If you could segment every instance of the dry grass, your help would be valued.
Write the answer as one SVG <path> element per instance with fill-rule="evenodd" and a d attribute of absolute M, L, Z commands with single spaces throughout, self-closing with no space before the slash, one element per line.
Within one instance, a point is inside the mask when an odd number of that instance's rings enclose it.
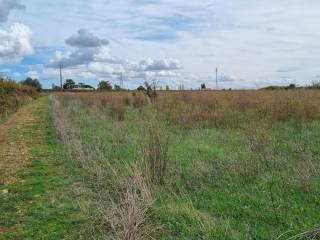
<path fill-rule="evenodd" d="M 151 182 L 155 184 L 164 184 L 165 178 L 165 174 L 167 166 L 168 158 L 168 137 L 165 132 L 161 125 L 155 116 L 147 123 L 146 127 L 145 142 L 143 150 L 144 154 L 145 161 L 146 171 Z"/>
<path fill-rule="evenodd" d="M 256 201 L 262 201 L 270 211 L 270 218 L 279 225 L 284 221 L 290 201 L 288 192 L 291 187 L 313 188 L 318 175 L 316 157 L 310 154 L 316 152 L 307 146 L 307 141 L 302 142 L 298 139 L 290 141 L 283 137 L 290 136 L 285 134 L 278 138 L 272 131 L 274 123 L 295 120 L 302 125 L 304 121 L 320 120 L 320 91 L 310 90 L 300 90 L 290 91 L 280 90 L 278 91 L 209 91 L 159 92 L 153 104 L 143 92 L 69 93 L 63 93 L 53 97 L 52 101 L 56 130 L 75 157 L 76 164 L 85 170 L 89 175 L 84 182 L 86 189 L 94 189 L 87 194 L 96 202 L 92 204 L 93 210 L 88 206 L 82 207 L 95 219 L 99 228 L 112 239 L 152 239 L 153 235 L 149 223 L 149 214 L 158 189 L 168 190 L 173 194 L 187 192 L 213 179 L 226 188 L 231 185 L 222 185 L 225 181 L 229 184 L 250 187 L 258 182 L 263 189 L 264 198 Z M 206 154 L 213 154 L 211 141 L 202 144 L 200 139 L 190 139 L 192 147 L 200 145 L 189 154 L 197 159 L 186 158 L 179 150 L 170 149 L 170 157 L 180 154 L 179 159 L 185 157 L 180 164 L 185 166 L 185 170 L 181 167 L 170 176 L 170 170 L 175 170 L 174 162 L 169 157 L 169 135 L 180 131 L 184 134 L 205 130 L 209 127 L 227 129 L 218 131 L 224 134 L 232 132 L 230 136 L 226 135 L 214 144 L 225 145 L 235 144 L 239 149 L 230 148 L 229 152 L 235 150 L 235 155 L 224 153 L 227 157 L 216 154 L 217 158 L 206 164 L 203 160 Z M 80 136 L 83 129 L 107 131 L 105 135 L 94 136 L 94 141 L 88 142 Z M 105 145 L 109 151 L 124 151 L 116 154 L 110 160 Z M 130 144 L 136 144 L 134 152 L 126 151 Z M 120 156 L 132 158 L 130 163 L 123 161 Z M 233 138 L 240 137 L 239 143 L 232 143 Z M 83 123 L 85 118 L 91 118 L 87 126 Z M 130 134 L 131 139 L 127 142 L 125 136 Z M 137 138 L 142 141 L 137 144 L 133 139 Z M 109 133 L 116 136 L 110 138 L 106 137 Z M 208 223 L 212 219 L 208 215 Z M 207 236 L 209 240 L 213 233 Z M 291 152 L 291 145 L 295 148 Z M 97 125 L 91 128 L 90 124 Z M 207 227 L 203 227 L 204 233 Z"/>
<path fill-rule="evenodd" d="M 85 102 L 86 97 L 80 96 L 80 100 L 72 94 L 62 94 L 51 97 L 55 127 L 61 139 L 69 149 L 70 153 L 74 158 L 74 163 L 81 168 L 87 173 L 87 177 L 82 181 L 84 185 L 79 192 L 79 185 L 73 192 L 77 193 L 80 200 L 82 194 L 91 200 L 86 199 L 90 204 L 84 205 L 79 201 L 79 205 L 83 212 L 89 214 L 94 221 L 93 232 L 90 234 L 92 239 L 99 237 L 108 235 L 112 239 L 123 239 L 127 240 L 148 239 L 152 239 L 150 235 L 153 230 L 145 223 L 148 211 L 153 201 L 151 189 L 149 182 L 137 167 L 133 166 L 129 167 L 128 174 L 124 169 L 120 169 L 108 159 L 101 147 L 103 144 L 103 139 L 96 139 L 96 144 L 93 146 L 84 142 L 81 138 L 79 130 L 73 127 L 70 115 L 72 104 L 68 105 L 67 103 L 85 101 L 80 103 L 90 106 L 96 102 L 89 100 Z M 121 103 L 124 98 L 107 98 L 102 97 L 100 101 L 105 102 L 103 107 L 99 106 L 100 111 L 104 112 L 104 109 L 111 105 L 111 114 L 116 116 L 117 121 L 122 120 L 118 110 L 113 109 L 115 105 L 121 109 L 125 107 L 117 102 L 120 99 Z"/>
<path fill-rule="evenodd" d="M 182 92 L 164 92 L 159 94 L 156 107 L 162 114 L 172 122 L 180 126 L 191 127 L 200 124 L 205 124 L 219 128 L 238 127 L 244 122 L 249 122 L 265 120 L 271 121 L 286 121 L 291 119 L 302 120 L 312 120 L 320 118 L 320 92 L 309 90 L 298 90 L 296 91 L 222 91 L 216 92 L 212 91 Z"/>

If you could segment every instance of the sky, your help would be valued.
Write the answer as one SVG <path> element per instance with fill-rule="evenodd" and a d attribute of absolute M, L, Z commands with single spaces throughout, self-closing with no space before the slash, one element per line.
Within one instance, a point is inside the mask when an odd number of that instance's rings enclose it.
<path fill-rule="evenodd" d="M 77 82 L 82 82 L 96 86 L 99 81 L 108 80 L 113 84 L 119 84 L 120 72 L 123 77 L 125 88 L 135 88 L 147 81 L 156 80 L 159 86 L 177 88 L 182 85 L 187 89 L 200 87 L 201 82 L 212 88 L 216 87 L 216 68 L 218 68 L 218 88 L 247 89 L 264 87 L 270 85 L 287 85 L 293 83 L 297 85 L 307 85 L 320 80 L 320 0 L 200 0 L 196 1 L 184 0 L 66 0 L 0 0 L 0 73 L 18 81 L 29 77 L 38 78 L 45 88 L 51 88 L 52 84 L 59 85 L 59 67 L 61 63 L 64 79 L 71 78 Z"/>

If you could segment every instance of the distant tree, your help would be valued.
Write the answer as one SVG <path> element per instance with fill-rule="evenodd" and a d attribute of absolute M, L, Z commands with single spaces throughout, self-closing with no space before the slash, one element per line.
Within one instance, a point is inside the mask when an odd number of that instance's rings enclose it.
<path fill-rule="evenodd" d="M 206 86 L 204 82 L 202 85 L 201 83 L 201 89 L 204 90 L 206 89 Z"/>
<path fill-rule="evenodd" d="M 169 91 L 170 89 L 168 85 L 166 85 L 166 91 Z"/>
<path fill-rule="evenodd" d="M 63 89 L 73 89 L 74 88 L 76 84 L 75 83 L 72 79 L 67 79 L 65 83 L 63 85 Z"/>
<path fill-rule="evenodd" d="M 100 81 L 98 85 L 98 90 L 103 91 L 108 91 L 112 90 L 112 86 L 109 81 Z"/>
<path fill-rule="evenodd" d="M 115 84 L 114 86 L 114 90 L 119 91 L 121 90 L 121 87 L 120 86 Z"/>
<path fill-rule="evenodd" d="M 146 91 L 146 88 L 142 86 L 140 86 L 136 89 L 139 91 Z"/>
<path fill-rule="evenodd" d="M 35 88 L 36 89 L 38 90 L 36 91 L 41 91 L 42 87 L 42 86 L 39 81 L 38 79 L 34 79 L 29 77 L 27 79 L 21 82 L 23 85 L 27 85 Z"/>

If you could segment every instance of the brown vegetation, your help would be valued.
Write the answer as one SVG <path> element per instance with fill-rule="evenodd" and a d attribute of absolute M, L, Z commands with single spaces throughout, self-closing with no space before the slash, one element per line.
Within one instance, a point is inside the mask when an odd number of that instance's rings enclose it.
<path fill-rule="evenodd" d="M 19 107 L 26 103 L 30 102 L 31 100 L 36 98 L 39 94 L 36 89 L 25 85 L 19 84 L 13 81 L 9 81 L 1 79 L 0 80 L 0 117 L 5 116 L 9 113 L 14 111 Z"/>
<path fill-rule="evenodd" d="M 212 91 L 182 92 L 178 93 L 174 92 L 166 92 L 159 94 L 156 107 L 167 119 L 176 124 L 187 127 L 191 127 L 197 124 L 205 124 L 219 128 L 234 127 L 238 127 L 243 123 L 258 121 L 286 121 L 291 119 L 300 120 L 314 120 L 320 118 L 320 92 L 309 90 L 286 91 L 282 91 L 224 91 L 216 92 Z"/>

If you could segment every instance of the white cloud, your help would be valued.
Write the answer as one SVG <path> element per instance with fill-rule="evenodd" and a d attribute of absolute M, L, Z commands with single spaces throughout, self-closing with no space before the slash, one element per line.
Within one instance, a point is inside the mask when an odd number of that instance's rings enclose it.
<path fill-rule="evenodd" d="M 93 73 L 102 74 L 108 74 L 106 75 L 113 74 L 115 71 L 115 69 L 108 65 L 104 63 L 98 62 L 93 62 L 88 65 L 88 70 Z"/>
<path fill-rule="evenodd" d="M 95 47 L 105 46 L 109 44 L 109 41 L 104 39 L 101 39 L 95 36 L 86 29 L 79 29 L 77 33 L 69 38 L 65 41 L 68 45 L 79 48 L 86 48 L 90 47 L 97 48 Z"/>
<path fill-rule="evenodd" d="M 36 71 L 30 71 L 27 73 L 28 77 L 29 77 L 33 79 L 39 79 L 39 73 Z"/>
<path fill-rule="evenodd" d="M 32 33 L 31 29 L 27 26 L 20 23 L 18 23 L 8 28 L 0 28 L 0 63 L 16 63 L 20 61 L 24 55 L 33 54 L 33 49 L 31 41 Z"/>
<path fill-rule="evenodd" d="M 175 70 L 183 68 L 179 60 L 178 59 L 168 58 L 169 59 L 164 59 L 156 60 L 150 59 L 144 60 L 140 62 L 140 66 L 143 70 L 148 71 L 156 71 L 171 70 Z"/>
<path fill-rule="evenodd" d="M 18 2 L 20 1 L 14 0 L 0 0 L 0 22 L 6 22 L 8 20 L 8 16 L 9 16 L 11 10 L 15 9 L 24 10 L 25 8 L 26 7 Z"/>

